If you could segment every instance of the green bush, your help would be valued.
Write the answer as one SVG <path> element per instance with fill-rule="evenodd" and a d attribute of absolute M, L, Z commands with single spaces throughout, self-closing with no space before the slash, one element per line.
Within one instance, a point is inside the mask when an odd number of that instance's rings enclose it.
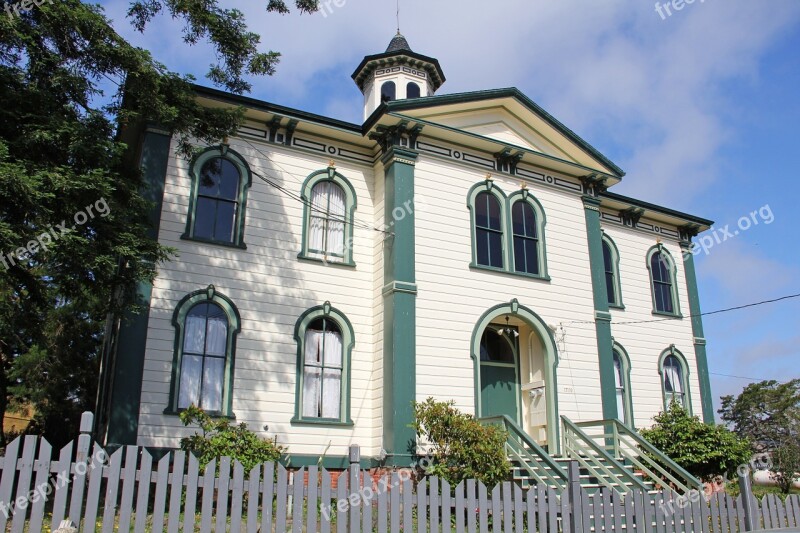
<path fill-rule="evenodd" d="M 640 430 L 641 435 L 688 472 L 704 481 L 710 481 L 718 476 L 723 476 L 730 472 L 735 473 L 738 467 L 749 462 L 751 457 L 751 450 L 749 441 L 738 436 L 723 426 L 706 424 L 673 401 L 668 409 L 654 417 L 656 423 L 649 429 Z"/>
<path fill-rule="evenodd" d="M 230 420 L 224 419 L 214 420 L 201 409 L 193 405 L 180 413 L 180 419 L 186 427 L 194 423 L 199 425 L 202 432 L 189 437 L 182 438 L 180 442 L 182 450 L 193 453 L 199 460 L 202 469 L 212 460 L 225 456 L 230 457 L 239 461 L 247 472 L 261 463 L 277 461 L 285 452 L 286 448 L 278 445 L 276 441 L 261 438 L 247 428 L 247 424 L 231 425 Z"/>
<path fill-rule="evenodd" d="M 483 426 L 473 416 L 462 413 L 454 407 L 454 402 L 438 402 L 429 397 L 425 402 L 414 402 L 415 421 L 412 425 L 420 439 L 430 444 L 432 463 L 426 470 L 426 475 L 437 476 L 446 480 L 454 486 L 466 479 L 478 479 L 490 488 L 499 482 L 509 480 L 511 469 L 505 450 L 507 432 L 495 426 Z"/>

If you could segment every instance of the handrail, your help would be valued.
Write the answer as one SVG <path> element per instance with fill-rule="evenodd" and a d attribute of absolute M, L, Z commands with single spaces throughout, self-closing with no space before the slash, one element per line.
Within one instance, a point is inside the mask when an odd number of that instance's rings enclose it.
<path fill-rule="evenodd" d="M 600 446 L 567 417 L 562 415 L 561 417 L 564 428 L 563 435 L 565 453 L 577 460 L 601 483 L 611 489 L 623 494 L 634 488 L 638 488 L 645 492 L 650 489 L 637 477 L 630 472 L 606 451 L 605 447 Z M 587 453 L 589 450 L 594 453 Z"/>
<path fill-rule="evenodd" d="M 558 463 L 540 446 L 536 443 L 517 425 L 515 421 L 506 415 L 499 415 L 478 419 L 482 425 L 500 425 L 507 433 L 506 450 L 529 475 L 541 484 L 551 486 L 558 489 L 565 489 L 568 485 L 568 477 L 564 468 Z"/>
<path fill-rule="evenodd" d="M 614 455 L 626 458 L 645 473 L 655 484 L 663 484 L 664 479 L 671 482 L 675 488 L 687 493 L 692 489 L 702 491 L 704 487 L 701 481 L 692 475 L 640 435 L 615 419 L 608 419 L 590 422 L 583 422 L 576 425 L 585 428 L 602 426 L 603 432 L 602 437 L 606 439 L 612 437 Z M 612 436 L 608 434 L 607 428 L 610 423 Z M 631 439 L 634 445 L 623 439 L 623 437 Z M 658 471 L 657 475 L 653 470 Z"/>

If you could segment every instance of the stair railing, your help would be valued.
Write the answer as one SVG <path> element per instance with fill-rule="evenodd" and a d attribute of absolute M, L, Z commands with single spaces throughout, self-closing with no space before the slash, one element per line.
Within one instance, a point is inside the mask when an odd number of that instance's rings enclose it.
<path fill-rule="evenodd" d="M 703 491 L 704 487 L 702 482 L 693 476 L 639 434 L 623 424 L 618 420 L 600 420 L 575 424 L 596 441 L 602 441 L 606 443 L 605 449 L 616 458 L 624 460 L 642 472 L 648 480 L 657 485 L 671 485 L 673 489 L 687 493 L 692 490 Z"/>
<path fill-rule="evenodd" d="M 612 490 L 624 494 L 635 488 L 646 492 L 650 489 L 636 476 L 621 464 L 602 446 L 597 443 L 595 439 L 586 435 L 582 429 L 565 416 L 561 416 L 563 428 L 562 436 L 563 440 L 563 451 L 567 457 L 577 460 L 586 471 L 600 483 Z"/>
<path fill-rule="evenodd" d="M 547 485 L 556 489 L 566 489 L 569 479 L 565 468 L 557 462 L 510 418 L 506 415 L 499 415 L 490 417 L 480 418 L 479 422 L 484 425 L 494 425 L 503 428 L 508 434 L 505 446 L 506 451 L 510 458 L 533 479 L 539 484 Z"/>

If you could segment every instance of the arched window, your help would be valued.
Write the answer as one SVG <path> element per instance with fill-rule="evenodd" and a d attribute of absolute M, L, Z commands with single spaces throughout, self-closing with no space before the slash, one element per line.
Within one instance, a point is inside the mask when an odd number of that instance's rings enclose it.
<path fill-rule="evenodd" d="M 539 240 L 535 210 L 526 202 L 519 201 L 513 204 L 512 211 L 513 245 L 516 271 L 539 275 L 540 270 L 539 261 Z"/>
<path fill-rule="evenodd" d="M 623 308 L 621 293 L 621 286 L 619 270 L 619 254 L 615 244 L 610 237 L 604 235 L 602 241 L 605 277 L 607 296 L 609 307 Z"/>
<path fill-rule="evenodd" d="M 691 404 L 689 400 L 689 391 L 688 368 L 686 360 L 680 352 L 676 350 L 673 345 L 661 355 L 659 369 L 662 379 L 662 387 L 664 399 L 664 408 L 667 409 L 673 401 L 686 409 L 691 413 Z"/>
<path fill-rule="evenodd" d="M 630 427 L 633 427 L 633 411 L 630 378 L 630 360 L 624 349 L 619 345 L 614 342 L 613 353 L 613 359 L 618 419 Z"/>
<path fill-rule="evenodd" d="M 394 81 L 389 81 L 382 84 L 381 89 L 381 102 L 387 102 L 396 100 L 396 85 Z"/>
<path fill-rule="evenodd" d="M 240 317 L 237 309 L 229 299 L 222 295 L 211 285 L 206 289 L 197 291 L 184 297 L 178 305 L 173 316 L 173 325 L 176 331 L 170 400 L 165 412 L 173 414 L 194 405 L 212 414 L 230 416 L 232 407 L 231 394 L 236 337 L 240 330 Z"/>
<path fill-rule="evenodd" d="M 496 196 L 488 192 L 483 192 L 478 194 L 475 200 L 475 237 L 477 257 L 477 264 L 502 269 L 504 265 L 503 254 L 503 239 L 502 206 Z"/>
<path fill-rule="evenodd" d="M 420 98 L 421 94 L 420 86 L 416 83 L 412 82 L 408 82 L 406 90 L 407 94 L 407 98 L 409 99 Z"/>
<path fill-rule="evenodd" d="M 351 424 L 349 409 L 350 357 L 354 342 L 352 327 L 346 317 L 327 302 L 322 306 L 312 308 L 301 316 L 296 325 L 294 338 L 298 343 L 296 414 L 292 422 L 318 422 L 340 424 Z"/>
<path fill-rule="evenodd" d="M 183 238 L 230 246 L 245 248 L 243 240 L 246 200 L 248 190 L 251 184 L 251 177 L 249 168 L 243 158 L 230 149 L 212 148 L 201 153 L 192 163 L 192 193 L 186 231 Z"/>
<path fill-rule="evenodd" d="M 302 249 L 298 257 L 308 259 L 353 266 L 353 223 L 356 206 L 356 197 L 353 187 L 345 177 L 335 172 L 335 168 L 331 167 L 326 170 L 319 171 L 311 174 L 302 187 L 301 195 L 304 202 L 304 230 Z"/>
<path fill-rule="evenodd" d="M 679 317 L 680 313 L 677 296 L 677 291 L 675 283 L 676 275 L 675 263 L 668 251 L 660 245 L 652 248 L 648 254 L 647 260 L 647 264 L 650 274 L 653 299 L 654 313 L 665 314 Z"/>

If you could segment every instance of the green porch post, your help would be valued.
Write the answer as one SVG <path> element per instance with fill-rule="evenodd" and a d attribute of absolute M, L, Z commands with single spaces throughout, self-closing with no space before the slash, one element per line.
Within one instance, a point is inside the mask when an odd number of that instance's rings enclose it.
<path fill-rule="evenodd" d="M 584 194 L 583 199 L 585 213 L 594 303 L 596 332 L 599 364 L 599 375 L 601 387 L 601 398 L 603 419 L 618 419 L 616 395 L 615 373 L 613 359 L 613 341 L 611 331 L 611 316 L 608 305 L 602 244 L 602 232 L 600 222 L 600 200 L 595 194 Z M 594 192 L 596 187 L 592 186 L 587 189 Z"/>
<path fill-rule="evenodd" d="M 387 453 L 387 466 L 407 466 L 412 463 L 415 452 L 415 431 L 408 426 L 413 422 L 413 410 L 412 403 L 416 398 L 416 304 L 415 261 L 414 167 L 418 152 L 394 146 L 387 149 L 382 159 L 385 170 L 385 223 L 392 234 L 386 236 L 384 247 L 384 345 L 383 446 Z"/>
<path fill-rule="evenodd" d="M 135 299 L 144 310 L 138 314 L 127 312 L 121 317 L 119 329 L 111 347 L 109 374 L 101 379 L 107 384 L 108 427 L 105 441 L 107 445 L 131 445 L 136 444 L 143 372 L 152 288 L 152 283 L 141 282 L 137 285 Z M 151 225 L 148 237 L 157 239 L 160 221 L 171 138 L 169 133 L 150 129 L 144 133 L 139 162 L 143 179 L 143 196 L 155 204 L 148 215 Z"/>
<path fill-rule="evenodd" d="M 704 422 L 711 424 L 715 423 L 706 348 L 706 341 L 704 335 L 695 267 L 691 241 L 681 241 L 681 247 L 690 307 L 691 321 L 694 340 L 694 346 L 701 397 L 701 402 Z"/>

